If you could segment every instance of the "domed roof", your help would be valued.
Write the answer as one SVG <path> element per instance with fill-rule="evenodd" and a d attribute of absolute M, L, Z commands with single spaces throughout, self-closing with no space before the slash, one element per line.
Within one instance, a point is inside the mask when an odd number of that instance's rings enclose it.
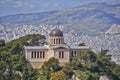
<path fill-rule="evenodd" d="M 57 29 L 53 29 L 50 33 L 50 36 L 57 36 L 62 37 L 63 35 L 62 31 L 61 31 Z"/>

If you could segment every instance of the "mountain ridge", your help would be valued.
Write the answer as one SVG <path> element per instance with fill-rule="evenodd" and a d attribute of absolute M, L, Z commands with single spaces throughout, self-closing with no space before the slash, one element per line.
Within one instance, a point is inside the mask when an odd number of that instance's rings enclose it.
<path fill-rule="evenodd" d="M 84 33 L 90 35 L 88 34 L 94 33 L 99 34 L 101 32 L 106 32 L 108 28 L 110 28 L 111 25 L 116 24 L 120 24 L 120 7 L 119 3 L 118 5 L 112 5 L 105 3 L 89 3 L 91 4 L 81 5 L 77 7 L 67 9 L 63 10 L 54 11 L 38 13 L 22 14 L 20 14 L 9 16 L 0 17 L 0 24 L 6 26 L 14 26 L 16 24 L 21 25 L 28 24 L 35 24 L 33 25 L 40 24 L 48 24 L 53 25 L 57 23 L 59 21 L 61 25 L 65 25 L 68 30 L 74 29 L 78 34 Z"/>

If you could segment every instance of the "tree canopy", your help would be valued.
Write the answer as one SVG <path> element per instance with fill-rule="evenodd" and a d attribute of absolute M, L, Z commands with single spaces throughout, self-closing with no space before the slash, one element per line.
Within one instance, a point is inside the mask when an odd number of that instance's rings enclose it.
<path fill-rule="evenodd" d="M 50 80 L 67 80 L 66 77 L 65 73 L 63 71 L 60 71 L 52 73 L 51 74 Z"/>
<path fill-rule="evenodd" d="M 31 66 L 27 66 L 27 64 L 25 60 L 25 52 L 24 54 L 23 49 L 24 45 L 38 45 L 39 41 L 41 40 L 45 40 L 45 36 L 38 34 L 29 34 L 31 35 L 27 35 L 19 38 L 20 39 L 13 40 L 7 43 L 6 44 L 4 40 L 0 40 L 0 80 L 25 80 L 29 79 L 30 80 L 34 80 L 38 79 L 39 75 L 38 77 L 38 71 L 33 69 L 32 68 Z M 42 43 L 43 44 L 45 41 Z"/>
<path fill-rule="evenodd" d="M 25 59 L 25 56 L 23 51 L 23 47 L 26 45 L 30 46 L 39 45 L 39 42 L 41 45 L 45 43 L 45 36 L 38 34 L 31 34 L 18 38 L 20 39 L 13 40 L 7 43 L 6 44 L 4 40 L 0 40 L 0 80 L 35 80 L 39 79 L 44 80 L 72 80 L 77 78 L 81 80 L 97 80 L 102 76 L 106 76 L 111 80 L 120 80 L 120 65 L 115 64 L 114 62 L 110 61 L 110 57 L 112 57 L 107 55 L 106 54 L 108 50 L 102 50 L 102 48 L 100 53 L 98 53 L 98 54 L 90 50 L 82 50 L 77 52 L 77 56 L 70 60 L 70 62 L 65 64 L 64 66 L 60 66 L 59 64 L 59 60 L 53 57 L 44 63 L 41 69 L 36 70 L 31 67 Z M 83 43 L 79 45 L 83 46 Z"/>

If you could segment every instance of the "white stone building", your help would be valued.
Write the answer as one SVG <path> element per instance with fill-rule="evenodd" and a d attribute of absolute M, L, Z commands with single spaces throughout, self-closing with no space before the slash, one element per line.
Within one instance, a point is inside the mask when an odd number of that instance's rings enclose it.
<path fill-rule="evenodd" d="M 64 43 L 64 38 L 63 34 L 60 30 L 56 29 L 54 29 L 50 32 L 49 43 L 48 45 L 38 46 L 26 46 L 24 47 L 25 51 L 25 56 L 27 61 L 29 61 L 32 66 L 32 67 L 37 69 L 41 68 L 41 67 L 45 61 L 47 61 L 52 57 L 54 57 L 58 59 L 60 63 L 60 65 L 63 65 L 71 60 L 69 59 L 72 59 L 72 57 L 76 56 L 77 52 L 77 51 L 82 50 L 87 50 L 90 48 L 86 46 L 68 46 L 68 45 Z"/>

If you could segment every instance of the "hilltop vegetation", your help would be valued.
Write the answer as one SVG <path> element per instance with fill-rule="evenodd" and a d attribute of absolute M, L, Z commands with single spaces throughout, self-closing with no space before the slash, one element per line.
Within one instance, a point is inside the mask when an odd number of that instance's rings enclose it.
<path fill-rule="evenodd" d="M 36 74 L 37 76 L 37 71 L 32 69 L 32 67 L 31 66 L 27 66 L 26 64 L 25 57 L 23 50 L 23 46 L 26 45 L 38 45 L 39 40 L 44 39 L 45 39 L 45 36 L 38 34 L 33 34 L 25 36 L 19 38 L 19 39 L 14 40 L 5 44 L 4 40 L 0 40 L 0 80 L 27 80 L 28 76 L 31 80 L 35 80 L 37 79 Z M 25 75 L 26 74 L 28 75 Z"/>
<path fill-rule="evenodd" d="M 40 78 L 40 80 L 57 80 L 55 79 L 64 80 L 72 80 L 78 78 L 76 79 L 85 80 L 99 80 L 100 76 L 108 76 L 106 77 L 110 80 L 119 80 L 120 78 L 120 65 L 115 64 L 115 63 L 110 61 L 110 56 L 107 56 L 106 53 L 108 51 L 104 50 L 100 50 L 102 51 L 98 54 L 97 54 L 92 51 L 88 50 L 84 51 L 80 51 L 78 52 L 76 57 L 75 57 L 68 63 L 64 66 L 60 66 L 59 63 L 58 59 L 52 58 L 45 62 L 41 69 L 36 70 L 29 66 L 27 64 L 23 50 L 23 46 L 26 45 L 38 45 L 38 44 L 41 40 L 45 40 L 45 36 L 38 34 L 34 34 L 32 35 L 28 35 L 12 41 L 5 44 L 4 40 L 0 40 L 0 80 L 38 80 L 36 79 Z M 45 41 L 44 41 L 40 44 L 44 44 Z M 82 44 L 83 46 L 83 43 Z"/>

